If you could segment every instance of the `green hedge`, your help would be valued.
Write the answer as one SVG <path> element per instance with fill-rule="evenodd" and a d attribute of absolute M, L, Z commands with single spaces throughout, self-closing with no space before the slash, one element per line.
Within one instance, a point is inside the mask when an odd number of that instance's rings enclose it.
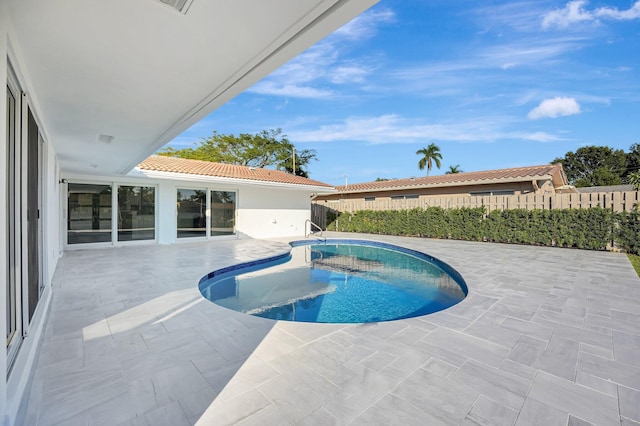
<path fill-rule="evenodd" d="M 619 214 L 617 224 L 617 229 L 615 241 L 619 247 L 629 253 L 640 255 L 640 212 L 636 211 L 628 213 L 626 212 Z"/>
<path fill-rule="evenodd" d="M 336 231 L 451 239 L 498 242 L 561 247 L 571 247 L 583 249 L 604 250 L 612 243 L 628 252 L 637 254 L 640 249 L 640 213 L 615 213 L 600 207 L 585 209 L 529 210 L 517 209 L 500 211 L 496 210 L 487 215 L 484 208 L 463 208 L 446 210 L 439 207 L 430 207 L 426 209 L 380 211 L 365 210 L 352 213 L 342 213 L 330 218 L 330 224 L 327 229 Z"/>

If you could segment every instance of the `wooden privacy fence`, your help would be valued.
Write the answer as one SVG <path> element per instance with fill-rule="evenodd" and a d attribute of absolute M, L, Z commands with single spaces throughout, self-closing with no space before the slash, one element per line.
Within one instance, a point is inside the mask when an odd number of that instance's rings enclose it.
<path fill-rule="evenodd" d="M 314 201 L 312 205 L 312 221 L 323 228 L 327 226 L 326 217 L 328 211 L 341 212 L 353 212 L 361 210 L 401 210 L 419 208 L 438 207 L 446 209 L 467 207 L 471 208 L 484 206 L 488 212 L 495 210 L 522 209 L 530 210 L 539 209 L 562 209 L 604 207 L 617 212 L 632 211 L 635 205 L 640 203 L 639 191 L 629 191 L 625 192 L 601 192 L 543 195 L 534 194 L 518 195 L 492 196 L 429 197 L 414 199 L 378 199 L 370 201 L 358 200 Z"/>

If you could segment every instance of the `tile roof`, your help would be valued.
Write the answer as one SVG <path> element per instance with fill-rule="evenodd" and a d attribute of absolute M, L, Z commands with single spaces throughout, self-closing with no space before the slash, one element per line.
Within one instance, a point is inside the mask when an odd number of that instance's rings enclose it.
<path fill-rule="evenodd" d="M 492 183 L 504 181 L 509 182 L 554 176 L 561 179 L 562 184 L 568 184 L 561 164 L 550 164 L 546 165 L 512 168 L 495 170 L 449 174 L 435 176 L 419 177 L 353 184 L 335 187 L 340 192 L 346 193 L 357 192 L 367 192 L 385 190 L 391 190 L 440 186 L 476 185 L 486 183 Z"/>
<path fill-rule="evenodd" d="M 581 193 L 591 193 L 604 192 L 631 191 L 635 191 L 634 185 L 612 185 L 610 186 L 600 186 L 586 187 L 576 188 L 577 191 Z"/>
<path fill-rule="evenodd" d="M 162 156 L 150 156 L 137 166 L 141 170 L 195 175 L 228 178 L 295 185 L 332 188 L 332 186 L 321 182 L 294 175 L 281 171 L 229 164 L 211 162 Z"/>

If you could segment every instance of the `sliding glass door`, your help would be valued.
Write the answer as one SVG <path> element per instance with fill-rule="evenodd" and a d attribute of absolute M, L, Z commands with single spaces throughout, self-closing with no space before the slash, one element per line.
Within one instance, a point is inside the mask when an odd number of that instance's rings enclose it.
<path fill-rule="evenodd" d="M 68 183 L 68 192 L 67 244 L 112 242 L 112 189 L 111 185 L 90 184 Z"/>
<path fill-rule="evenodd" d="M 155 240 L 155 187 L 131 186 L 118 186 L 118 241 L 149 240 Z"/>
<path fill-rule="evenodd" d="M 31 321 L 36 311 L 42 289 L 42 241 L 41 236 L 42 190 L 41 146 L 43 142 L 36 118 L 30 106 L 27 95 L 21 91 L 17 80 L 9 67 L 6 90 L 7 126 L 6 162 L 2 168 L 2 173 L 6 173 L 6 186 L 2 192 L 7 206 L 5 228 L 7 238 L 3 242 L 7 253 L 6 262 L 6 303 L 6 341 L 8 365 L 12 365 Z"/>
<path fill-rule="evenodd" d="M 236 205 L 237 193 L 233 191 L 225 191 L 206 189 L 193 189 L 179 188 L 177 192 L 177 238 L 202 237 L 210 237 L 236 234 L 235 220 L 236 216 Z"/>
<path fill-rule="evenodd" d="M 198 237 L 202 237 L 206 236 L 206 191 L 194 189 L 177 189 L 177 238 Z"/>

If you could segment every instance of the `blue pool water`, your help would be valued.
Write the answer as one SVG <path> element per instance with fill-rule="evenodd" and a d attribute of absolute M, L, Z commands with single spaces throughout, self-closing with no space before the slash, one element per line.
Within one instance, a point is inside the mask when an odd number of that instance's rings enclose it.
<path fill-rule="evenodd" d="M 202 280 L 199 286 L 204 297 L 220 306 L 253 315 L 279 320 L 331 323 L 358 323 L 386 321 L 424 315 L 445 309 L 461 301 L 467 295 L 467 288 L 461 276 L 448 265 L 423 253 L 383 243 L 355 240 L 327 240 L 326 242 L 310 241 L 293 242 L 290 254 L 214 271 Z"/>

